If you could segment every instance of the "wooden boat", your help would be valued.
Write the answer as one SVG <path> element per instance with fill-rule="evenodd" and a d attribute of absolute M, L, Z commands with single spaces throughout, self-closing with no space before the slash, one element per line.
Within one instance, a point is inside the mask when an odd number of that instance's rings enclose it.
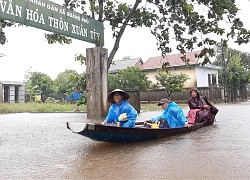
<path fill-rule="evenodd" d="M 204 126 L 205 126 L 205 122 L 201 123 L 194 124 L 190 124 L 187 126 L 180 128 L 148 128 L 144 127 L 144 122 L 137 122 L 135 128 L 119 127 L 118 127 L 114 125 L 106 125 L 90 123 L 84 123 L 82 128 L 81 128 L 77 131 L 73 130 L 72 126 L 73 125 L 67 122 L 67 128 L 73 132 L 78 134 L 89 138 L 93 140 L 107 142 L 116 142 L 120 143 L 131 142 L 143 141 L 162 138 L 172 136 L 179 134 L 186 133 L 196 130 Z M 77 126 L 79 129 L 79 125 L 74 125 Z"/>

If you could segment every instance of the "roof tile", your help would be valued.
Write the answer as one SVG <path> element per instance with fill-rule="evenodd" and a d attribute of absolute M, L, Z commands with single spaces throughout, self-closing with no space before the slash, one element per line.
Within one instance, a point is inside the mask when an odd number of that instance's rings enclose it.
<path fill-rule="evenodd" d="M 181 58 L 181 54 L 171 54 L 173 55 L 168 55 L 164 58 L 161 56 L 154 57 L 150 57 L 141 67 L 141 69 L 158 69 L 162 67 L 163 63 L 164 63 L 168 62 L 170 67 L 182 66 L 186 64 L 185 63 Z M 202 62 L 203 61 L 202 57 L 201 59 L 199 59 L 195 57 L 196 53 L 197 55 L 202 51 L 194 51 L 192 52 L 188 52 L 186 53 L 186 57 L 190 60 L 189 63 L 189 65 L 197 64 Z"/>
<path fill-rule="evenodd" d="M 143 62 L 141 58 L 136 58 L 134 59 L 130 59 L 116 60 L 112 62 L 115 63 L 111 65 L 109 69 L 109 72 L 113 73 L 119 71 L 117 70 L 122 70 L 128 68 L 126 67 L 131 67 L 136 66 L 140 67 Z"/>

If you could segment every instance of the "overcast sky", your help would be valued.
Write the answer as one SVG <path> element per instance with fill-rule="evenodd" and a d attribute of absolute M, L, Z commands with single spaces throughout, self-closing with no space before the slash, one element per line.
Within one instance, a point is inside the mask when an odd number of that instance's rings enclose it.
<path fill-rule="evenodd" d="M 80 65 L 80 63 L 74 61 L 74 56 L 79 53 L 86 54 L 86 48 L 91 48 L 95 46 L 93 44 L 77 40 L 73 40 L 73 43 L 69 45 L 61 45 L 59 44 L 49 45 L 45 39 L 44 36 L 45 31 L 31 27 L 22 27 L 14 27 L 6 29 L 5 30 L 8 40 L 6 44 L 0 46 L 0 52 L 7 56 L 0 58 L 0 80 L 9 81 L 23 81 L 25 72 L 31 67 L 31 71 L 36 71 L 44 73 L 48 75 L 53 79 L 61 72 L 62 72 L 66 69 L 73 69 L 80 73 L 84 71 L 85 67 Z M 141 57 L 144 62 L 150 57 L 159 56 L 162 54 L 157 50 L 156 41 L 148 28 L 138 28 L 136 29 L 126 29 L 124 34 L 121 40 L 120 47 L 114 59 L 121 59 L 125 56 L 130 56 L 133 58 Z M 249 14 L 249 10 L 250 4 L 248 0 L 236 0 L 238 7 L 242 9 L 238 15 L 243 21 L 246 27 L 250 29 Z M 105 49 L 107 47 L 109 54 L 113 46 L 114 41 L 109 30 L 105 28 Z M 238 49 L 243 51 L 250 52 L 250 44 L 238 46 L 236 45 L 231 45 L 232 48 Z"/>

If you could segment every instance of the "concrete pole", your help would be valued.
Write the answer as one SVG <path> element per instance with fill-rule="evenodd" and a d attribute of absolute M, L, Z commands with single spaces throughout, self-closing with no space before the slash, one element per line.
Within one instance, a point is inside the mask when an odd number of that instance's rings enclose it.
<path fill-rule="evenodd" d="M 90 119 L 104 119 L 107 114 L 108 110 L 107 101 L 108 86 L 107 85 L 107 64 L 108 50 L 100 47 L 97 47 L 93 48 L 88 48 L 86 51 L 86 67 L 87 89 L 87 118 Z"/>
<path fill-rule="evenodd" d="M 1 83 L 0 81 L 0 103 L 3 103 L 4 96 L 3 95 L 3 88 L 4 88 L 2 84 Z"/>

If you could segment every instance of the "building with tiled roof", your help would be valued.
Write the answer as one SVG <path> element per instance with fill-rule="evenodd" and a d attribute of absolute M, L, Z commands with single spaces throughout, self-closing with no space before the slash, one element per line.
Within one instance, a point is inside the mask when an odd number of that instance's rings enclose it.
<path fill-rule="evenodd" d="M 169 67 L 173 67 L 184 66 L 185 64 L 185 62 L 180 58 L 183 57 L 179 54 L 174 54 L 170 55 L 167 55 L 165 58 L 161 56 L 154 57 L 150 57 L 142 66 L 141 68 L 145 70 L 148 69 L 160 69 L 164 63 L 168 63 L 169 65 Z M 200 53 L 200 51 L 196 51 L 192 52 L 187 52 L 186 54 L 186 58 L 189 59 L 189 63 L 187 64 L 191 65 L 200 63 L 204 60 L 203 59 L 199 59 L 195 57 L 195 55 Z"/>
<path fill-rule="evenodd" d="M 163 64 L 168 64 L 169 70 L 169 72 L 179 73 L 183 73 L 188 75 L 190 79 L 186 82 L 185 86 L 186 88 L 195 87 L 207 87 L 211 85 L 215 85 L 218 84 L 218 70 L 222 68 L 219 67 L 210 65 L 206 65 L 202 66 L 203 58 L 198 58 L 197 55 L 201 52 L 199 51 L 195 51 L 191 52 L 187 52 L 186 55 L 186 59 L 190 60 L 189 61 L 187 65 L 182 58 L 183 55 L 179 54 L 174 54 L 168 55 L 165 57 L 160 56 L 154 57 L 150 57 L 141 67 L 141 69 L 145 72 L 146 72 L 148 79 L 152 81 L 155 85 L 157 82 L 154 75 L 156 75 L 158 70 L 162 67 Z"/>
<path fill-rule="evenodd" d="M 114 63 L 110 66 L 109 71 L 109 73 L 114 73 L 112 74 L 119 72 L 117 71 L 123 70 L 129 67 L 141 67 L 143 63 L 142 59 L 140 58 L 135 58 L 131 59 L 129 58 L 125 58 L 121 60 L 116 60 L 112 62 Z"/>

